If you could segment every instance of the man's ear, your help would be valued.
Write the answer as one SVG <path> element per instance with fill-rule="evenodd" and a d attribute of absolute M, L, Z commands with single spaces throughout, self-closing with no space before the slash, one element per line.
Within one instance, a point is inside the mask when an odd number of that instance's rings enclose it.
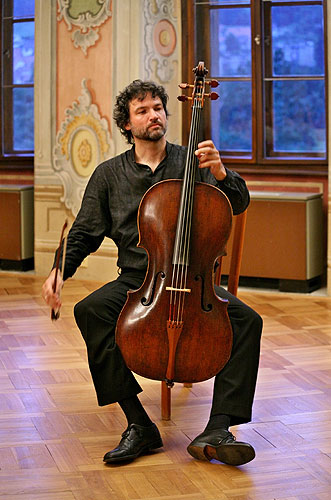
<path fill-rule="evenodd" d="M 130 123 L 127 123 L 124 127 L 125 130 L 131 130 L 131 126 Z"/>

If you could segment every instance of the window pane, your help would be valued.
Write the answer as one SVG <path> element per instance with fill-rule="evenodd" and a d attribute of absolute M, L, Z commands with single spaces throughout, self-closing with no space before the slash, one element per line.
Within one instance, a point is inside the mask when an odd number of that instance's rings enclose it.
<path fill-rule="evenodd" d="M 211 32 L 211 73 L 214 77 L 218 76 L 222 77 L 237 76 L 251 76 L 251 44 L 250 9 L 246 8 L 238 8 L 234 9 L 230 8 L 224 9 L 211 10 L 210 16 Z"/>
<path fill-rule="evenodd" d="M 273 82 L 273 93 L 274 103 L 273 107 L 274 125 L 273 137 L 274 139 L 274 152 L 280 152 L 305 153 L 322 153 L 324 157 L 326 150 L 326 128 L 325 105 L 325 90 L 323 81 L 285 81 L 281 82 Z"/>
<path fill-rule="evenodd" d="M 323 26 L 323 9 L 321 5 L 302 6 L 298 5 L 296 6 L 276 6 L 272 8 L 272 42 L 273 72 L 275 76 L 294 75 L 324 75 L 324 49 Z"/>
<path fill-rule="evenodd" d="M 25 18 L 34 17 L 34 11 L 35 13 L 34 6 L 34 0 L 14 0 L 13 12 L 14 18 Z"/>
<path fill-rule="evenodd" d="M 212 139 L 219 150 L 241 152 L 245 154 L 250 153 L 252 149 L 252 107 L 251 82 L 222 82 L 219 90 L 220 99 L 211 103 L 212 123 Z"/>
<path fill-rule="evenodd" d="M 33 151 L 34 145 L 34 88 L 13 88 L 13 146 L 15 151 Z"/>
<path fill-rule="evenodd" d="M 33 83 L 34 77 L 34 22 L 21 22 L 14 24 L 13 55 L 13 84 L 20 84 Z"/>

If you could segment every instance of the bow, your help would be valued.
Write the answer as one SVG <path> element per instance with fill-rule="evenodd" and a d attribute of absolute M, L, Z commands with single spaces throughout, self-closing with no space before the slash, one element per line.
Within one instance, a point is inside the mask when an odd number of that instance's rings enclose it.
<path fill-rule="evenodd" d="M 63 277 L 64 273 L 64 269 L 66 252 L 67 240 L 67 235 L 64 239 L 64 234 L 66 229 L 68 225 L 68 223 L 67 219 L 66 219 L 62 228 L 60 239 L 57 256 L 56 261 L 55 271 L 55 275 L 53 285 L 53 290 L 54 294 L 56 292 L 58 272 L 59 270 L 59 266 L 60 258 L 62 247 L 63 245 L 62 264 L 61 269 L 62 275 Z M 53 321 L 58 319 L 60 315 L 60 310 L 59 308 L 56 312 L 52 307 L 51 314 L 51 318 Z"/>

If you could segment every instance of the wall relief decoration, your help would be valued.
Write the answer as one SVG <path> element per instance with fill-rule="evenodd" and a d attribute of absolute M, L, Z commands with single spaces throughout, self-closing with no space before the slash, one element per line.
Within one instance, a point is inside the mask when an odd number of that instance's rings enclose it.
<path fill-rule="evenodd" d="M 110 138 L 107 120 L 100 116 L 97 106 L 92 103 L 91 95 L 87 87 L 86 81 L 84 78 L 81 83 L 82 89 L 82 93 L 77 102 L 73 102 L 71 107 L 66 109 L 66 118 L 57 134 L 56 143 L 54 150 L 54 170 L 60 178 L 64 188 L 64 193 L 61 200 L 65 205 L 76 216 L 80 207 L 82 197 L 88 180 L 97 165 L 108 158 L 113 154 L 113 144 Z"/>
<path fill-rule="evenodd" d="M 81 48 L 85 55 L 87 55 L 87 49 L 95 44 L 99 38 L 98 27 L 111 16 L 110 4 L 110 0 L 58 0 L 58 8 L 59 12 L 58 21 L 64 20 L 68 26 L 68 30 L 71 31 L 73 25 L 79 28 L 72 33 L 72 38 L 75 48 Z"/>
<path fill-rule="evenodd" d="M 176 34 L 177 19 L 175 15 L 175 0 L 144 0 L 144 16 L 145 32 L 144 41 L 146 56 L 144 60 L 144 68 L 146 77 L 149 79 L 154 71 L 160 82 L 164 83 L 168 82 L 172 79 L 174 72 L 174 65 L 177 60 L 177 32 Z"/>

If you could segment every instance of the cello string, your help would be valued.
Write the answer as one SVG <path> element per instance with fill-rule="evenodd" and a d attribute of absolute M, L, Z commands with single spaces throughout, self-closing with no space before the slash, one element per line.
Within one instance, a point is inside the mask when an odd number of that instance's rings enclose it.
<path fill-rule="evenodd" d="M 195 116 L 195 111 L 193 107 L 190 137 L 188 148 L 188 152 L 185 169 L 185 172 L 182 189 L 182 197 L 180 209 L 181 210 L 178 221 L 178 239 L 174 261 L 174 268 L 172 286 L 176 290 L 174 293 L 173 314 L 173 318 L 178 317 L 176 313 L 180 308 L 181 297 L 182 293 L 178 291 L 183 287 L 183 266 L 185 266 L 183 246 L 184 239 L 183 236 L 186 224 L 187 212 L 186 208 L 190 177 L 190 173 L 192 150 L 192 130 L 194 130 Z"/>
<path fill-rule="evenodd" d="M 181 285 L 180 287 L 182 290 L 187 288 L 187 277 L 189 261 L 190 241 L 193 209 L 194 193 L 195 182 L 196 164 L 196 158 L 194 152 L 197 145 L 198 127 L 200 119 L 199 105 L 200 101 L 196 98 L 195 103 L 194 112 L 192 118 L 192 146 L 190 149 L 189 170 L 187 192 L 187 198 L 185 206 L 185 222 L 183 230 L 184 233 L 182 255 L 184 264 L 182 268 L 181 279 Z M 182 292 L 180 298 L 178 309 L 178 314 L 177 321 L 179 322 L 183 321 L 184 307 L 186 292 Z"/>
<path fill-rule="evenodd" d="M 195 110 L 193 120 L 193 131 L 192 140 L 193 144 L 190 153 L 190 164 L 189 181 L 187 207 L 184 244 L 183 257 L 186 264 L 183 277 L 183 288 L 186 288 L 187 277 L 189 261 L 190 243 L 190 239 L 192 222 L 194 194 L 197 159 L 194 153 L 197 147 L 200 116 L 200 111 L 201 107 L 199 98 L 197 98 L 195 102 Z M 183 299 L 181 304 L 181 308 L 179 320 L 183 320 L 185 294 L 183 294 Z"/>
<path fill-rule="evenodd" d="M 190 184 L 188 192 L 187 214 L 187 218 L 185 230 L 184 249 L 184 259 L 187 264 L 184 271 L 183 282 L 183 288 L 187 288 L 186 287 L 189 259 L 190 246 L 190 242 L 192 223 L 193 210 L 194 198 L 195 180 L 197 164 L 197 159 L 194 153 L 197 145 L 199 125 L 200 119 L 200 100 L 197 101 L 196 111 L 194 121 L 194 132 L 193 143 L 194 147 L 191 152 L 190 173 Z M 183 297 L 181 305 L 181 309 L 179 317 L 179 321 L 183 321 L 184 308 L 185 294 L 184 292 Z"/>
<path fill-rule="evenodd" d="M 187 231 L 189 219 L 189 214 L 190 208 L 189 206 L 191 194 L 192 172 L 192 153 L 194 144 L 196 117 L 196 111 L 194 106 L 192 114 L 191 131 L 187 162 L 187 170 L 185 190 L 185 202 L 183 206 L 183 211 L 180 246 L 180 259 L 181 261 L 179 281 L 179 289 L 183 289 L 185 285 L 187 273 L 187 247 L 188 243 L 187 238 Z M 181 321 L 183 314 L 182 315 L 185 293 L 186 292 L 179 292 L 177 311 L 177 322 Z"/>
<path fill-rule="evenodd" d="M 201 97 L 197 96 L 194 100 L 192 112 L 191 129 L 189 139 L 188 152 L 182 189 L 182 195 L 178 225 L 176 236 L 176 251 L 174 256 L 172 280 L 172 288 L 170 296 L 169 318 L 173 322 L 177 316 L 177 322 L 183 320 L 185 293 L 183 290 L 186 286 L 189 260 L 189 251 L 191 230 L 193 209 L 193 205 L 196 165 L 196 159 L 194 152 L 197 146 L 198 129 L 200 121 Z"/>

